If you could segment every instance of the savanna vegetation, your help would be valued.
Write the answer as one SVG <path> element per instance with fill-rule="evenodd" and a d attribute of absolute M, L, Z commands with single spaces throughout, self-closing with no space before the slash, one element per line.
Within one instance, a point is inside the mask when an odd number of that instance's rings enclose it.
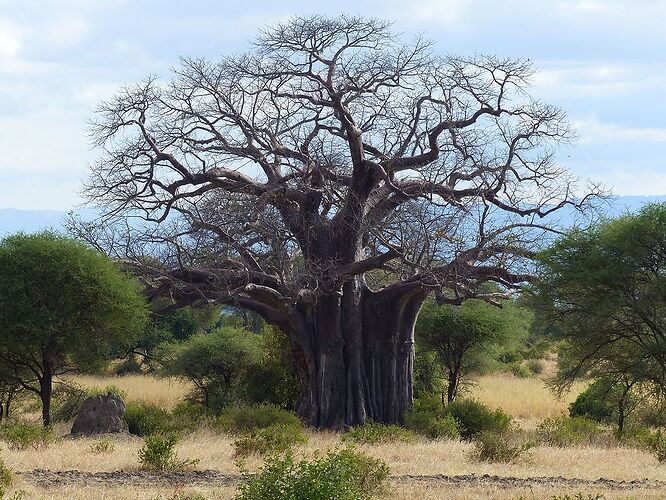
<path fill-rule="evenodd" d="M 92 134 L 104 152 L 87 187 L 91 200 L 104 205 L 103 225 L 71 220 L 69 236 L 50 232 L 13 235 L 0 240 L 0 498 L 330 499 L 409 498 L 602 498 L 623 491 L 636 498 L 651 498 L 666 481 L 666 408 L 663 391 L 666 369 L 666 205 L 657 204 L 592 226 L 556 227 L 550 214 L 564 210 L 584 211 L 604 194 L 593 188 L 573 196 L 575 180 L 553 163 L 550 148 L 570 136 L 563 112 L 528 96 L 531 67 L 526 61 L 439 56 L 428 42 L 399 43 L 386 22 L 343 17 L 294 19 L 262 32 L 253 52 L 218 62 L 185 59 L 166 86 L 149 79 L 100 105 Z M 124 400 L 126 434 L 74 438 L 66 436 L 86 397 L 113 393 Z M 53 478 L 66 470 L 107 473 L 105 481 L 70 484 Z M 199 476 L 188 487 L 131 486 L 135 477 L 156 477 L 177 485 Z M 478 482 L 481 473 L 500 477 Z M 254 174 L 235 166 L 253 164 Z"/>

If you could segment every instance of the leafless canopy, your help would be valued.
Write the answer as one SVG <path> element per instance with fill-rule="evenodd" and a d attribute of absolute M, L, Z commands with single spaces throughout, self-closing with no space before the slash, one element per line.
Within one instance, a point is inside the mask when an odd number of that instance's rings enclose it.
<path fill-rule="evenodd" d="M 573 136 L 561 110 L 530 98 L 526 91 L 533 69 L 528 61 L 480 57 L 439 56 L 429 41 L 419 38 L 406 45 L 383 20 L 343 17 L 335 18 L 295 18 L 261 32 L 251 52 L 214 62 L 185 58 L 168 83 L 153 78 L 121 90 L 114 99 L 100 105 L 91 133 L 102 154 L 85 188 L 92 203 L 103 208 L 104 232 L 97 226 L 79 226 L 79 233 L 138 266 L 153 294 L 170 295 L 177 306 L 198 301 L 231 303 L 257 311 L 269 320 L 280 323 L 296 301 L 316 302 L 320 296 L 339 293 L 345 282 L 362 277 L 373 290 L 433 289 L 440 300 L 454 303 L 478 294 L 478 284 L 490 279 L 510 288 L 528 279 L 526 260 L 559 208 L 585 206 L 592 197 L 576 190 L 575 179 L 553 161 L 554 148 Z"/>

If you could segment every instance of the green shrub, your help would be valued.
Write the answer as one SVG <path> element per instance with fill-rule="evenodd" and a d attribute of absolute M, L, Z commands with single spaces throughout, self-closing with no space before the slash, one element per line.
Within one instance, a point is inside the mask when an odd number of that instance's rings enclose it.
<path fill-rule="evenodd" d="M 604 431 L 597 422 L 584 417 L 558 417 L 544 420 L 538 427 L 536 433 L 537 437 L 540 441 L 551 445 L 563 447 L 575 445 L 588 444 L 600 441 L 604 436 Z"/>
<path fill-rule="evenodd" d="M 131 403 L 127 404 L 126 411 L 124 419 L 127 424 L 130 433 L 140 436 L 146 436 L 157 433 L 168 433 L 182 431 L 182 429 L 174 420 L 169 412 L 157 406 L 144 402 L 139 403 Z"/>
<path fill-rule="evenodd" d="M 655 456 L 660 463 L 666 462 L 666 434 L 662 433 L 660 429 L 650 436 L 646 444 L 647 444 L 646 448 Z"/>
<path fill-rule="evenodd" d="M 529 359 L 526 364 L 527 368 L 532 374 L 536 376 L 542 374 L 544 370 L 544 366 L 543 362 L 539 359 Z"/>
<path fill-rule="evenodd" d="M 574 417 L 583 417 L 600 422 L 614 422 L 618 413 L 618 404 L 621 396 L 622 388 L 611 380 L 602 377 L 591 384 L 583 391 L 579 394 L 575 401 L 569 406 L 569 416 Z"/>
<path fill-rule="evenodd" d="M 515 376 L 519 378 L 528 378 L 533 376 L 534 374 L 528 367 L 520 362 L 514 362 L 507 365 L 511 373 Z"/>
<path fill-rule="evenodd" d="M 107 438 L 103 438 L 91 444 L 89 448 L 91 452 L 96 453 L 110 453 L 114 451 L 115 447 L 114 442 Z"/>
<path fill-rule="evenodd" d="M 410 443 L 416 441 L 416 436 L 409 430 L 397 425 L 388 425 L 376 423 L 369 421 L 364 425 L 353 427 L 346 431 L 342 436 L 342 441 L 358 444 L 377 444 L 382 443 L 405 442 Z"/>
<path fill-rule="evenodd" d="M 143 469 L 162 470 L 181 470 L 193 467 L 198 463 L 198 460 L 179 460 L 176 454 L 175 450 L 179 437 L 175 434 L 152 434 L 145 439 L 144 445 L 138 452 L 139 461 Z"/>
<path fill-rule="evenodd" d="M 39 425 L 20 423 L 13 423 L 0 426 L 0 440 L 5 441 L 11 450 L 25 450 L 29 448 L 38 449 L 47 447 L 58 439 L 52 428 Z"/>
<path fill-rule="evenodd" d="M 218 427 L 227 432 L 234 433 L 241 433 L 263 428 L 269 427 L 273 425 L 280 425 L 297 429 L 302 429 L 302 424 L 298 417 L 293 413 L 273 405 L 261 405 L 247 406 L 243 405 L 225 408 L 218 417 L 215 423 Z"/>
<path fill-rule="evenodd" d="M 458 423 L 452 415 L 444 413 L 444 409 L 440 397 L 433 396 L 415 400 L 413 406 L 405 414 L 405 424 L 408 429 L 412 431 L 432 439 L 456 439 L 460 437 Z"/>
<path fill-rule="evenodd" d="M 117 376 L 121 376 L 137 374 L 142 374 L 143 372 L 141 365 L 137 360 L 135 355 L 130 355 L 113 368 L 113 374 Z"/>
<path fill-rule="evenodd" d="M 287 451 L 300 444 L 304 444 L 309 440 L 302 430 L 294 427 L 278 424 L 267 427 L 256 429 L 243 434 L 234 441 L 235 455 L 243 457 L 253 454 L 264 455 L 271 453 L 282 453 Z"/>
<path fill-rule="evenodd" d="M 512 435 L 506 432 L 501 433 L 490 431 L 483 431 L 475 436 L 475 454 L 478 459 L 483 461 L 498 462 L 509 462 L 516 459 L 525 452 L 535 445 L 529 441 L 516 442 Z"/>
<path fill-rule="evenodd" d="M 628 426 L 620 433 L 616 433 L 616 436 L 623 444 L 639 448 L 644 448 L 648 447 L 652 434 L 651 430 L 645 426 L 633 426 Z"/>
<path fill-rule="evenodd" d="M 504 412 L 499 408 L 493 411 L 484 404 L 478 401 L 470 399 L 454 400 L 444 408 L 445 414 L 451 415 L 458 424 L 461 437 L 469 439 L 484 431 L 488 431 L 500 433 L 508 430 L 511 424 L 511 417 Z"/>
<path fill-rule="evenodd" d="M 388 476 L 388 467 L 380 460 L 369 457 L 351 448 L 329 452 L 325 457 L 317 455 L 310 461 L 304 460 L 296 463 L 291 454 L 281 457 L 273 457 L 268 459 L 259 473 L 253 474 L 244 471 L 237 499 L 242 500 L 365 500 L 381 492 L 382 484 Z"/>
<path fill-rule="evenodd" d="M 3 498 L 6 493 L 7 488 L 11 486 L 13 482 L 13 476 L 11 471 L 4 463 L 0 458 L 0 498 Z"/>

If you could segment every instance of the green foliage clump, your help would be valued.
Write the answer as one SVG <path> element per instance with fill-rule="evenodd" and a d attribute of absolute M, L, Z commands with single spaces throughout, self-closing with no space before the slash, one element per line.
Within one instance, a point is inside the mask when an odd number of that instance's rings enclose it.
<path fill-rule="evenodd" d="M 174 421 L 171 414 L 166 410 L 155 405 L 146 402 L 132 403 L 127 404 L 124 419 L 128 426 L 129 433 L 139 436 L 148 436 L 152 434 L 176 432 L 182 430 Z"/>
<path fill-rule="evenodd" d="M 662 463 L 666 462 L 666 434 L 662 433 L 660 429 L 650 436 L 647 442 L 647 449 L 652 452 L 659 462 Z"/>
<path fill-rule="evenodd" d="M 421 343 L 423 349 L 435 352 L 447 383 L 446 390 L 449 402 L 454 400 L 459 392 L 460 386 L 469 375 L 483 373 L 495 367 L 503 354 L 517 349 L 528 336 L 528 328 L 531 318 L 527 311 L 510 300 L 503 301 L 503 307 L 499 308 L 489 304 L 482 300 L 472 299 L 459 306 L 439 305 L 433 301 L 427 301 L 420 312 L 415 329 L 417 343 Z"/>
<path fill-rule="evenodd" d="M 241 329 L 225 327 L 206 335 L 201 334 L 195 335 L 183 342 L 166 344 L 161 347 L 158 354 L 165 375 L 180 377 L 192 383 L 195 388 L 189 397 L 190 401 L 201 405 L 208 409 L 217 410 L 234 401 L 234 392 L 246 373 L 259 365 L 261 360 L 261 336 Z"/>
<path fill-rule="evenodd" d="M 12 450 L 40 449 L 45 448 L 59 440 L 52 427 L 46 427 L 39 425 L 20 423 L 16 422 L 0 426 L 0 440 L 5 441 Z"/>
<path fill-rule="evenodd" d="M 199 460 L 183 460 L 178 458 L 175 450 L 179 437 L 174 433 L 165 434 L 158 433 L 150 435 L 145 439 L 144 446 L 139 450 L 138 454 L 139 462 L 144 469 L 157 470 L 184 470 L 196 466 Z"/>
<path fill-rule="evenodd" d="M 452 415 L 445 413 L 440 397 L 434 396 L 421 398 L 414 401 L 413 407 L 405 413 L 405 425 L 410 430 L 431 439 L 456 439 L 460 437 L 458 423 Z"/>
<path fill-rule="evenodd" d="M 416 440 L 415 434 L 409 430 L 397 425 L 386 425 L 370 421 L 363 425 L 351 428 L 342 435 L 342 441 L 358 444 L 375 444 L 400 442 L 411 443 Z"/>
<path fill-rule="evenodd" d="M 11 486 L 13 482 L 13 476 L 11 471 L 4 463 L 0 458 L 0 498 L 3 498 L 5 496 L 7 488 Z"/>
<path fill-rule="evenodd" d="M 303 430 L 292 426 L 277 424 L 244 432 L 234 441 L 235 455 L 243 457 L 253 454 L 264 455 L 271 453 L 282 453 L 292 449 L 294 446 L 307 443 L 308 439 Z"/>
<path fill-rule="evenodd" d="M 600 441 L 605 435 L 604 431 L 596 421 L 583 417 L 558 417 L 544 420 L 538 427 L 536 433 L 538 439 L 542 442 L 551 445 L 563 447 L 576 445 L 589 444 Z"/>
<path fill-rule="evenodd" d="M 382 484 L 388 476 L 388 467 L 380 460 L 369 457 L 351 448 L 329 452 L 324 456 L 316 455 L 311 461 L 303 460 L 296 463 L 291 454 L 281 457 L 273 457 L 268 459 L 259 473 L 253 474 L 243 471 L 243 480 L 237 500 L 366 500 L 380 493 Z"/>
<path fill-rule="evenodd" d="M 113 369 L 113 374 L 117 376 L 123 376 L 128 375 L 139 374 L 143 373 L 143 370 L 135 355 L 129 355 L 121 362 L 116 365 Z"/>
<path fill-rule="evenodd" d="M 276 425 L 280 425 L 294 429 L 302 429 L 303 425 L 297 416 L 293 413 L 273 405 L 265 404 L 248 406 L 244 405 L 238 406 L 231 406 L 224 409 L 215 421 L 216 426 L 226 432 L 233 433 L 240 433 L 247 432 Z"/>
<path fill-rule="evenodd" d="M 512 421 L 511 417 L 499 408 L 493 411 L 484 404 L 478 401 L 471 399 L 455 400 L 450 403 L 444 408 L 445 414 L 450 415 L 458 424 L 461 437 L 465 439 L 470 439 L 484 431 L 501 433 L 507 431 L 510 427 Z"/>
<path fill-rule="evenodd" d="M 513 362 L 507 365 L 509 370 L 515 377 L 522 378 L 529 378 L 535 375 L 526 365 L 521 362 Z"/>
<path fill-rule="evenodd" d="M 106 453 L 110 453 L 115 450 L 115 446 L 114 442 L 107 438 L 103 438 L 91 444 L 89 448 L 91 452 L 99 454 Z"/>
<path fill-rule="evenodd" d="M 59 372 L 98 368 L 132 343 L 147 321 L 148 311 L 137 280 L 119 270 L 117 264 L 101 253 L 88 247 L 80 242 L 48 231 L 31 235 L 17 234 L 0 240 L 0 269 L 4 270 L 0 284 L 0 351 L 12 354 L 2 362 L 14 370 L 14 378 L 20 380 L 33 391 L 39 393 L 43 402 L 43 424 L 50 425 L 51 380 Z M 42 386 L 35 380 L 47 380 L 47 384 Z"/>
<path fill-rule="evenodd" d="M 181 402 L 170 412 L 153 404 L 145 402 L 131 402 L 127 404 L 124 420 L 127 424 L 129 433 L 141 436 L 145 436 L 156 433 L 174 433 L 181 434 L 193 431 L 208 419 L 208 414 L 203 407 L 185 402 Z"/>
<path fill-rule="evenodd" d="M 494 462 L 511 462 L 518 458 L 535 445 L 530 441 L 517 441 L 514 436 L 507 432 L 483 431 L 475 436 L 475 456 L 480 460 Z"/>
<path fill-rule="evenodd" d="M 585 417 L 600 422 L 612 422 L 617 418 L 618 412 L 618 404 L 622 394 L 623 388 L 612 380 L 602 377 L 591 384 L 583 391 L 579 394 L 575 401 L 569 406 L 569 415 L 572 417 Z"/>

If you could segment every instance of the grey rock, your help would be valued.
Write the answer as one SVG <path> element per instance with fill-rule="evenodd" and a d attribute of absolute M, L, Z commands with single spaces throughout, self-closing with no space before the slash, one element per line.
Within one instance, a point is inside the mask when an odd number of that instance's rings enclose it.
<path fill-rule="evenodd" d="M 122 433 L 127 432 L 127 426 L 123 419 L 126 408 L 125 404 L 120 396 L 113 394 L 109 394 L 90 397 L 84 401 L 77 417 L 72 427 L 71 435 L 92 435 L 112 433 Z"/>

